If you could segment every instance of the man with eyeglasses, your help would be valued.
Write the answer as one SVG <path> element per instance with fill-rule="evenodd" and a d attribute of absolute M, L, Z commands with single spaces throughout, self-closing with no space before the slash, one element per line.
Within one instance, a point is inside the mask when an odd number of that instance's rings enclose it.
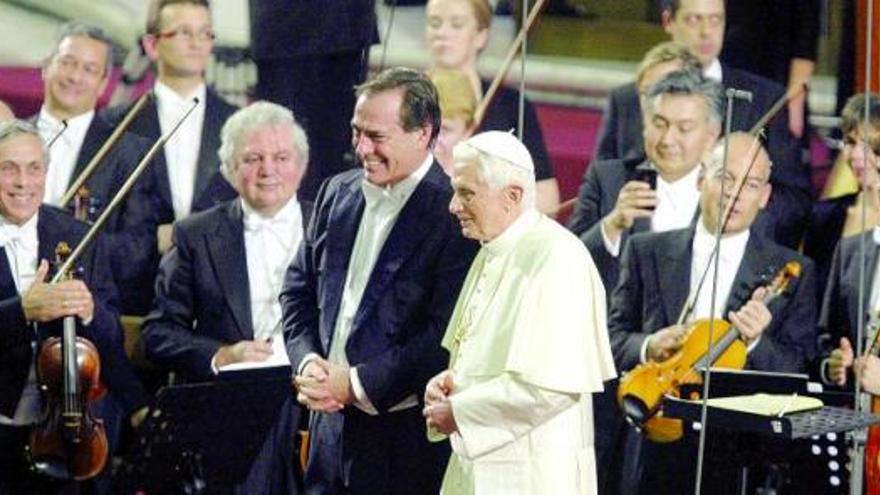
<path fill-rule="evenodd" d="M 759 211 L 769 203 L 772 187 L 769 182 L 771 163 L 765 149 L 746 133 L 735 133 L 725 139 L 729 147 L 727 169 L 723 166 L 725 141 L 721 141 L 703 158 L 698 183 L 701 215 L 695 225 L 688 228 L 659 233 L 643 233 L 632 236 L 623 252 L 619 282 L 613 293 L 608 326 L 616 367 L 622 375 L 641 363 L 665 361 L 681 348 L 688 336 L 690 323 L 713 314 L 730 322 L 747 350 L 746 369 L 792 373 L 803 372 L 815 351 L 815 279 L 813 263 L 800 254 L 766 239 L 753 226 Z M 693 490 L 694 472 L 680 466 L 696 466 L 696 436 L 686 424 L 684 439 L 670 444 L 653 443 L 638 437 L 634 430 L 627 440 L 623 459 L 636 460 L 624 469 L 621 493 L 687 493 Z M 724 439 L 715 428 L 710 431 L 707 466 L 704 470 L 704 487 L 727 482 L 735 463 L 724 463 L 712 456 Z M 791 281 L 785 292 L 770 305 L 766 301 L 768 280 L 791 260 L 800 263 L 800 276 Z M 719 216 L 719 199 L 721 208 L 730 208 L 729 218 L 723 225 L 719 260 L 711 262 Z M 677 321 L 686 302 L 693 309 L 680 325 Z M 742 182 L 742 193 L 734 199 L 734 190 Z M 718 287 L 713 308 L 712 287 Z M 712 279 L 717 261 L 717 285 Z M 704 282 L 700 280 L 706 269 L 708 274 Z"/>
<path fill-rule="evenodd" d="M 773 81 L 723 64 L 717 59 L 723 47 L 726 16 L 724 0 L 663 0 L 662 25 L 672 40 L 685 45 L 700 62 L 705 76 L 720 82 L 725 89 L 733 88 L 751 92 L 751 102 L 736 100 L 733 107 L 732 130 L 747 131 L 757 123 L 784 92 L 784 87 Z M 774 189 L 774 195 L 766 211 L 769 221 L 761 227 L 775 240 L 791 248 L 798 244 L 812 203 L 810 172 L 799 156 L 797 142 L 789 130 L 787 110 L 783 109 L 766 127 L 765 144 L 774 165 L 771 179 Z M 640 106 L 638 91 L 633 82 L 614 91 L 603 119 L 603 130 L 597 143 L 597 151 L 606 149 L 605 141 L 621 134 L 630 136 L 626 141 L 640 144 L 641 125 L 637 120 L 620 117 L 612 121 L 609 117 L 613 111 L 622 116 L 634 115 L 632 109 Z M 625 154 L 608 158 L 623 158 L 629 150 L 622 150 Z"/>
<path fill-rule="evenodd" d="M 235 196 L 234 192 L 220 177 L 217 151 L 220 145 L 220 130 L 225 121 L 236 109 L 206 86 L 204 74 L 213 46 L 214 34 L 208 0 L 153 0 L 148 11 L 147 32 L 142 41 L 146 53 L 155 63 L 158 77 L 153 89 L 154 97 L 132 123 L 130 130 L 153 140 L 169 132 L 182 116 L 199 100 L 193 111 L 163 148 L 165 162 L 152 171 L 154 220 L 157 225 L 157 248 L 150 264 L 150 273 L 144 275 L 144 280 L 153 280 L 159 256 L 171 247 L 171 224 L 195 211 L 204 210 L 221 201 Z M 143 288 L 141 300 L 135 305 L 136 313 L 145 314 L 153 297 L 151 284 Z M 109 110 L 109 118 L 118 124 L 130 109 L 131 104 Z"/>

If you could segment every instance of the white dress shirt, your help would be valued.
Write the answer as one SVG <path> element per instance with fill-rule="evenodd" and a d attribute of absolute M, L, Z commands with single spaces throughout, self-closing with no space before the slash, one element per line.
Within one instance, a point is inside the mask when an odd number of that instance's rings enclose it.
<path fill-rule="evenodd" d="M 738 270 L 742 261 L 750 235 L 750 230 L 745 231 L 721 238 L 717 291 L 714 314 L 716 318 L 723 318 L 727 317 L 722 312 L 725 308 Z M 693 253 L 691 267 L 690 288 L 689 295 L 695 292 L 715 246 L 715 237 L 713 233 L 707 232 L 701 217 L 697 224 L 693 242 Z M 696 301 L 692 315 L 692 319 L 708 318 L 711 310 L 711 299 L 712 283 L 711 278 L 715 272 L 713 260 Z"/>
<path fill-rule="evenodd" d="M 165 144 L 164 148 L 173 207 L 176 221 L 190 214 L 193 199 L 202 131 L 205 116 L 206 88 L 204 82 L 190 94 L 184 97 L 157 80 L 154 87 L 161 131 L 163 135 L 170 131 L 173 127 L 192 105 L 194 97 L 200 101 L 189 117 L 185 120 L 172 138 Z"/>
<path fill-rule="evenodd" d="M 283 208 L 271 217 L 265 217 L 255 210 L 242 199 L 245 250 L 247 262 L 252 323 L 254 331 L 254 340 L 264 342 L 271 339 L 273 346 L 273 354 L 269 361 L 279 364 L 290 364 L 281 331 L 281 320 L 282 316 L 279 296 L 285 272 L 295 255 L 303 238 L 303 219 L 300 205 L 295 194 Z"/>
<path fill-rule="evenodd" d="M 723 72 L 722 65 L 717 57 L 710 65 L 703 70 L 703 75 L 707 78 L 715 81 L 721 83 L 723 79 Z"/>
<path fill-rule="evenodd" d="M 0 246 L 4 249 L 6 257 L 17 290 L 20 295 L 27 290 L 34 280 L 38 263 L 38 238 L 37 231 L 38 213 L 21 226 L 9 223 L 0 215 Z M 10 418 L 0 414 L 0 424 L 11 425 L 25 425 L 37 422 L 40 414 L 40 397 L 37 385 L 35 366 L 36 349 L 35 342 L 32 342 L 32 359 L 27 380 L 13 417 Z"/>
<path fill-rule="evenodd" d="M 383 188 L 374 185 L 365 180 L 361 183 L 366 205 L 353 246 L 328 358 L 333 363 L 348 364 L 345 348 L 350 334 L 353 321 L 374 266 L 383 246 L 401 211 L 420 182 L 432 165 L 434 158 L 429 154 L 419 168 L 403 180 L 392 186 Z M 352 367 L 350 373 L 352 389 L 355 396 L 355 405 L 369 414 L 378 414 L 362 387 L 356 367 Z M 418 402 L 416 396 L 411 396 L 390 409 L 397 410 L 415 406 Z M 300 371 L 312 356 L 306 356 L 299 367 Z"/>
<path fill-rule="evenodd" d="M 688 227 L 691 223 L 699 205 L 699 192 L 697 188 L 700 166 L 695 166 L 693 170 L 684 176 L 673 182 L 668 182 L 657 174 L 657 205 L 651 217 L 651 232 L 661 232 Z M 605 233 L 604 223 L 599 223 L 605 248 L 614 257 L 618 257 L 620 253 L 622 236 L 618 237 L 616 241 L 612 242 Z"/>
<path fill-rule="evenodd" d="M 76 165 L 86 133 L 95 115 L 94 110 L 90 111 L 67 120 L 67 129 L 62 132 L 63 125 L 61 121 L 50 114 L 44 105 L 41 109 L 37 122 L 37 126 L 41 137 L 47 145 L 61 132 L 58 138 L 49 150 L 49 165 L 47 171 L 46 184 L 43 202 L 52 205 L 62 207 L 60 201 L 71 182 L 74 169 Z"/>

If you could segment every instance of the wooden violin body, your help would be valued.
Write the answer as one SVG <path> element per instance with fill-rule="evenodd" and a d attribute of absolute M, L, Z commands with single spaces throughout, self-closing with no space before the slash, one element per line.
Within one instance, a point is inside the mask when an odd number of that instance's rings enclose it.
<path fill-rule="evenodd" d="M 74 315 L 63 318 L 63 330 L 61 338 L 55 337 L 45 340 L 40 349 L 36 362 L 37 376 L 45 405 L 43 418 L 33 429 L 30 436 L 29 453 L 33 468 L 39 473 L 53 478 L 83 480 L 93 477 L 102 471 L 108 458 L 108 443 L 103 422 L 91 414 L 89 404 L 103 396 L 105 390 L 100 381 L 100 359 L 98 351 L 92 342 L 76 335 L 76 323 Z M 70 251 L 65 243 L 60 243 L 55 253 L 61 258 Z"/>
<path fill-rule="evenodd" d="M 671 358 L 661 362 L 649 361 L 636 367 L 621 378 L 617 394 L 617 400 L 628 421 L 642 431 L 649 440 L 663 443 L 676 441 L 681 438 L 683 431 L 681 420 L 663 417 L 662 402 L 666 395 L 680 397 L 680 385 L 701 383 L 701 370 L 713 367 L 733 369 L 742 369 L 746 361 L 746 345 L 739 337 L 739 332 L 725 320 L 717 319 L 710 323 L 707 318 L 690 324 L 684 344 Z M 785 291 L 791 281 L 800 275 L 800 263 L 788 262 L 768 286 L 764 303 L 767 304 Z M 688 399 L 699 399 L 699 397 L 688 397 Z"/>
<path fill-rule="evenodd" d="M 649 440 L 664 443 L 679 440 L 683 433 L 681 420 L 663 417 L 661 409 L 662 398 L 667 394 L 679 397 L 679 385 L 699 383 L 700 377 L 697 371 L 697 364 L 705 357 L 710 335 L 710 321 L 705 319 L 696 321 L 689 329 L 689 335 L 682 348 L 675 355 L 663 362 L 650 361 L 635 368 L 621 378 L 617 394 L 618 402 L 629 420 L 643 431 Z M 726 343 L 724 350 L 713 362 L 713 367 L 743 369 L 746 359 L 746 347 L 743 341 L 737 338 L 737 332 L 726 320 L 714 320 L 714 330 L 712 334 L 713 347 L 719 348 Z M 688 397 L 694 399 L 699 397 Z"/>

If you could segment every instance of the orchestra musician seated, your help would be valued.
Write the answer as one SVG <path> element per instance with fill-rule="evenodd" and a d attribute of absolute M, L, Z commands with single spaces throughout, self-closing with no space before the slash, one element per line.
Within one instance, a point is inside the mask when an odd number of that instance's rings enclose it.
<path fill-rule="evenodd" d="M 147 396 L 138 382 L 123 350 L 123 334 L 116 308 L 116 290 L 112 280 L 104 240 L 99 236 L 76 262 L 81 268 L 82 279 L 49 283 L 49 263 L 59 242 L 65 242 L 73 249 L 86 235 L 89 226 L 55 207 L 42 204 L 46 185 L 48 153 L 37 129 L 31 124 L 16 119 L 0 123 L 0 254 L 0 319 L 3 323 L 0 335 L 0 493 L 53 493 L 73 482 L 55 481 L 32 474 L 25 457 L 25 449 L 31 427 L 41 420 L 46 402 L 40 395 L 34 357 L 47 337 L 61 335 L 62 318 L 71 316 L 77 319 L 77 334 L 93 342 L 100 357 L 100 379 L 129 414 L 147 404 Z"/>
<path fill-rule="evenodd" d="M 674 355 L 688 339 L 691 322 L 714 314 L 729 321 L 746 347 L 746 369 L 785 372 L 802 372 L 814 353 L 815 331 L 815 283 L 812 262 L 796 252 L 764 238 L 752 228 L 759 211 L 766 206 L 771 194 L 769 180 L 771 163 L 766 152 L 752 136 L 735 132 L 726 139 L 729 147 L 728 167 L 723 167 L 724 139 L 704 158 L 698 184 L 700 191 L 700 218 L 689 228 L 658 233 L 643 233 L 632 236 L 622 255 L 620 280 L 612 295 L 609 328 L 612 349 L 618 369 L 624 373 L 649 360 L 662 362 Z M 681 465 L 683 459 L 696 459 L 696 440 L 689 431 L 681 442 L 661 444 L 633 438 L 636 432 L 627 441 L 628 449 L 641 449 L 636 455 L 642 468 L 640 477 L 637 464 L 623 473 L 623 481 L 634 485 L 620 489 L 624 493 L 685 493 L 693 490 L 694 473 L 671 468 L 668 458 Z M 800 263 L 800 274 L 772 304 L 767 304 L 766 278 L 791 261 Z M 714 261 L 710 262 L 715 245 L 719 214 L 719 201 L 731 211 L 721 234 L 716 299 L 712 296 Z M 728 472 L 718 471 L 705 478 L 720 484 Z M 707 470 L 722 469 L 710 455 L 707 459 Z M 734 197 L 734 191 L 739 183 L 743 184 L 741 195 Z M 686 304 L 691 311 L 682 311 Z"/>
<path fill-rule="evenodd" d="M 281 310 L 278 298 L 285 270 L 298 249 L 310 211 L 306 203 L 298 201 L 296 193 L 307 166 L 309 149 L 306 135 L 289 110 L 273 103 L 257 102 L 237 112 L 227 120 L 221 132 L 221 171 L 240 196 L 177 222 L 174 228 L 174 246 L 163 258 L 156 284 L 156 296 L 152 310 L 146 318 L 142 338 L 147 358 L 164 368 L 177 372 L 186 381 L 210 381 L 226 365 L 251 361 L 289 365 L 281 329 Z M 295 493 L 297 489 L 293 441 L 300 414 L 291 392 L 248 475 L 236 488 L 243 493 Z"/>

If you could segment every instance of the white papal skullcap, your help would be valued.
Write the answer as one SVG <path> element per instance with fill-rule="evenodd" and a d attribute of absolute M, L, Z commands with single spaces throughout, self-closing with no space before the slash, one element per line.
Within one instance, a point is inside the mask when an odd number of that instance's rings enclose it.
<path fill-rule="evenodd" d="M 471 137 L 465 141 L 466 144 L 488 155 L 505 160 L 515 167 L 522 169 L 534 174 L 534 164 L 529 152 L 522 142 L 513 135 L 512 132 L 494 131 L 486 131 Z"/>

